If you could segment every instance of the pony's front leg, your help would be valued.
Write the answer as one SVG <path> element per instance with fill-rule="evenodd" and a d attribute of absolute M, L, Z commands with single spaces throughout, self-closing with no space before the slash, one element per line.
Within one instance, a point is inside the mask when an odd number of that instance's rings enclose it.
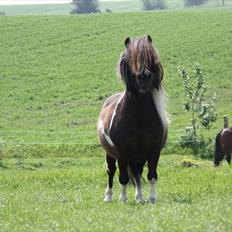
<path fill-rule="evenodd" d="M 148 158 L 148 172 L 147 179 L 149 180 L 150 186 L 149 202 L 153 204 L 155 203 L 157 199 L 155 191 L 155 185 L 157 181 L 158 176 L 156 171 L 159 159 L 160 153 L 160 151 L 152 155 Z"/>
<path fill-rule="evenodd" d="M 113 178 L 116 171 L 116 160 L 107 154 L 106 157 L 107 167 L 108 181 L 108 185 L 105 192 L 104 201 L 107 202 L 112 202 L 113 200 L 113 188 L 112 190 L 113 184 Z"/>
<path fill-rule="evenodd" d="M 142 190 L 141 181 L 140 177 L 141 177 L 143 171 L 143 167 L 145 163 L 145 161 L 141 161 L 143 162 L 138 162 L 130 163 L 130 167 L 134 181 L 135 185 L 135 199 L 137 202 L 138 203 L 145 203 L 144 195 L 143 194 Z"/>
<path fill-rule="evenodd" d="M 150 187 L 149 202 L 151 203 L 155 203 L 157 198 L 156 197 L 155 189 L 155 185 L 157 181 L 155 178 L 153 178 L 149 181 L 150 183 Z"/>
<path fill-rule="evenodd" d="M 119 172 L 119 181 L 121 185 L 121 192 L 119 198 L 122 203 L 125 203 L 127 200 L 127 195 L 126 191 L 127 189 L 127 185 L 129 181 L 129 178 L 127 168 L 128 163 L 124 161 L 118 160 Z"/>

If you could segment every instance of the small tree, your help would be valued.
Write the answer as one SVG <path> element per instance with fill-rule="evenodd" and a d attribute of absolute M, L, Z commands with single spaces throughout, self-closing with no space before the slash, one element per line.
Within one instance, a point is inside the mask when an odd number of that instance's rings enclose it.
<path fill-rule="evenodd" d="M 143 5 L 143 9 L 146 10 L 162 9 L 166 9 L 167 8 L 166 4 L 164 0 L 142 0 Z"/>
<path fill-rule="evenodd" d="M 193 133 L 190 137 L 193 141 L 194 146 L 196 144 L 197 136 L 197 128 L 199 128 L 199 123 L 204 127 L 209 129 L 216 120 L 217 116 L 216 111 L 216 104 L 215 106 L 216 99 L 216 95 L 212 96 L 210 100 L 206 98 L 205 93 L 206 95 L 207 87 L 203 81 L 203 74 L 199 64 L 195 62 L 194 71 L 195 76 L 189 76 L 185 69 L 179 69 L 180 76 L 182 80 L 183 85 L 185 92 L 186 101 L 183 104 L 185 110 L 191 112 L 191 129 Z"/>
<path fill-rule="evenodd" d="M 73 5 L 74 3 L 75 8 L 73 9 L 71 13 L 73 14 L 90 13 L 96 13 L 101 11 L 98 8 L 98 0 L 72 0 Z"/>

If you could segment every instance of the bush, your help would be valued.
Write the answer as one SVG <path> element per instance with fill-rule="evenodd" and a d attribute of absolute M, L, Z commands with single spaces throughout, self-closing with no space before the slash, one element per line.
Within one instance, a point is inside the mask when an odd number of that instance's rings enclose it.
<path fill-rule="evenodd" d="M 204 138 L 204 136 L 202 134 L 198 136 L 198 140 L 194 142 L 194 133 L 193 128 L 189 127 L 186 127 L 184 131 L 183 129 L 180 134 L 180 144 L 181 148 L 187 148 L 191 150 L 193 155 L 195 155 L 204 159 L 212 159 L 214 154 L 214 140 L 210 138 Z"/>
<path fill-rule="evenodd" d="M 144 10 L 148 10 L 161 9 L 165 9 L 167 8 L 166 4 L 164 0 L 142 0 Z"/>
<path fill-rule="evenodd" d="M 101 11 L 98 8 L 98 0 L 74 0 L 72 1 L 75 7 L 71 12 L 71 14 L 75 14 L 88 13 L 98 13 Z"/>
<path fill-rule="evenodd" d="M 184 0 L 184 5 L 187 7 L 197 6 L 207 4 L 208 0 Z"/>

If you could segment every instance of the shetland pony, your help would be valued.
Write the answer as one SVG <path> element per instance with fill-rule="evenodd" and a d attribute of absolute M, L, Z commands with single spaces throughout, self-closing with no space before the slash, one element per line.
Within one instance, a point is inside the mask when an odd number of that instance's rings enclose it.
<path fill-rule="evenodd" d="M 140 178 L 142 174 L 144 165 L 147 161 L 148 171 L 147 178 L 150 184 L 149 202 L 153 204 L 156 200 L 155 189 L 155 184 L 157 180 L 157 166 L 159 159 L 161 150 L 165 145 L 167 137 L 168 121 L 165 109 L 165 95 L 161 83 L 163 76 L 163 69 L 160 63 L 157 50 L 153 47 L 150 35 L 132 40 L 129 36 L 125 41 L 125 51 L 121 54 L 118 65 L 118 75 L 125 84 L 125 91 L 122 93 L 118 93 L 108 98 L 104 104 L 100 113 L 97 130 L 101 145 L 106 150 L 106 158 L 108 178 L 108 185 L 105 194 L 105 201 L 110 203 L 113 199 L 113 179 L 116 169 L 116 162 L 117 160 L 119 171 L 119 181 L 121 185 L 120 202 L 127 202 L 127 197 L 126 190 L 129 179 L 133 180 L 136 189 L 135 198 L 137 202 L 144 203 L 145 199 L 142 191 Z"/>
<path fill-rule="evenodd" d="M 222 130 L 216 135 L 215 144 L 215 148 L 214 165 L 217 166 L 218 166 L 223 159 L 226 154 L 226 159 L 229 165 L 230 164 L 231 164 L 232 143 L 232 128 L 226 128 Z"/>

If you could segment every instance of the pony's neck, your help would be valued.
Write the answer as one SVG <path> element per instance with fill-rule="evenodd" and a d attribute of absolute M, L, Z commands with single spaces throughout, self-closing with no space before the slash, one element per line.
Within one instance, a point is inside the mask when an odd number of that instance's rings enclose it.
<path fill-rule="evenodd" d="M 123 104 L 125 108 L 125 109 L 129 109 L 133 111 L 134 112 L 140 111 L 140 113 L 144 113 L 151 110 L 153 108 L 155 108 L 155 106 L 152 94 L 151 92 L 145 93 L 140 93 L 136 92 L 125 91 L 125 94 Z"/>
<path fill-rule="evenodd" d="M 138 104 L 139 103 L 145 104 L 144 103 L 144 101 L 148 100 L 152 100 L 152 92 L 142 93 L 141 93 L 137 91 L 134 92 L 126 90 L 125 93 L 125 97 L 127 101 L 134 102 Z"/>

